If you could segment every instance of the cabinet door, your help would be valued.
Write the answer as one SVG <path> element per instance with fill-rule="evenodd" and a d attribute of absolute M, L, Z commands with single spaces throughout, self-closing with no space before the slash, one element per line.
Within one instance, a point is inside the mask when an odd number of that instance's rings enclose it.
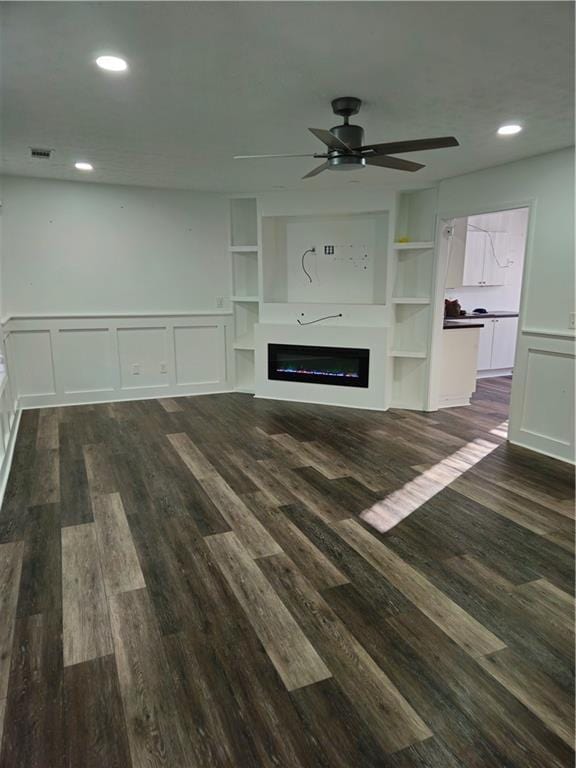
<path fill-rule="evenodd" d="M 479 286 L 483 284 L 484 276 L 485 243 L 486 235 L 482 232 L 468 230 L 466 238 L 466 245 L 462 285 L 467 286 Z"/>
<path fill-rule="evenodd" d="M 487 370 L 492 368 L 492 352 L 494 331 L 495 325 L 493 319 L 488 318 L 485 321 L 484 327 L 480 329 L 478 352 L 478 370 Z"/>
<path fill-rule="evenodd" d="M 484 270 L 482 279 L 483 285 L 496 286 L 505 284 L 506 280 L 508 257 L 508 237 L 506 233 L 502 232 L 497 232 L 490 235 L 485 234 Z"/>
<path fill-rule="evenodd" d="M 514 364 L 518 322 L 518 318 L 497 318 L 494 325 L 494 337 L 492 351 L 492 363 L 491 367 L 495 369 L 503 369 L 512 368 Z"/>

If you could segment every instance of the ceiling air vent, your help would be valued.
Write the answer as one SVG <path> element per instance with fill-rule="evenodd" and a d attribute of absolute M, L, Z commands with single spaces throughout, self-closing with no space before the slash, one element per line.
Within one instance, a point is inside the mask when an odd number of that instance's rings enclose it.
<path fill-rule="evenodd" d="M 43 159 L 50 159 L 52 155 L 53 150 L 44 148 L 36 148 L 32 147 L 30 150 L 30 154 L 32 158 Z"/>

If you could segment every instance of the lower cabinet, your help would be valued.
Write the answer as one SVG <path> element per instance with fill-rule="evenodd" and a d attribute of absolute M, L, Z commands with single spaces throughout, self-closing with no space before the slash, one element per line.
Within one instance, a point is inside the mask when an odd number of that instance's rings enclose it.
<path fill-rule="evenodd" d="M 514 364 L 518 322 L 518 317 L 507 317 L 505 318 L 488 318 L 483 321 L 485 324 L 480 333 L 478 352 L 478 370 L 483 372 L 491 370 L 513 369 Z"/>

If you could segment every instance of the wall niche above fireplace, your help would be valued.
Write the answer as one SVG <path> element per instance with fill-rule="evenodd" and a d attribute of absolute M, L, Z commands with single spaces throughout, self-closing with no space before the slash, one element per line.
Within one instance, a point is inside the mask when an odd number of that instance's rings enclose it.
<path fill-rule="evenodd" d="M 268 344 L 268 378 L 274 380 L 326 384 L 339 386 L 368 388 L 369 383 L 369 350 L 343 347 L 308 346 L 284 344 Z"/>

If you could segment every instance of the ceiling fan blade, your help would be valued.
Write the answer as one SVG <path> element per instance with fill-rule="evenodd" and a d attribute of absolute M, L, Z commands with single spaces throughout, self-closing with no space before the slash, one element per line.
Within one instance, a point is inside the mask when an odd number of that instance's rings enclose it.
<path fill-rule="evenodd" d="M 412 172 L 417 171 L 425 166 L 419 163 L 399 158 L 382 155 L 377 155 L 373 157 L 370 156 L 366 157 L 366 165 L 383 167 Z"/>
<path fill-rule="evenodd" d="M 304 179 L 312 177 L 317 175 L 325 170 L 329 167 L 329 162 L 325 162 L 320 165 L 316 167 L 312 170 L 302 177 Z"/>
<path fill-rule="evenodd" d="M 440 137 L 434 138 L 383 143 L 378 144 L 366 145 L 357 149 L 364 151 L 372 150 L 376 153 L 385 154 L 393 154 L 452 147 L 459 146 L 459 143 L 455 137 Z"/>
<path fill-rule="evenodd" d="M 343 150 L 350 151 L 351 149 L 348 145 L 335 136 L 330 131 L 322 129 L 309 128 L 310 133 L 311 132 L 330 149 L 335 150 Z"/>
<path fill-rule="evenodd" d="M 324 154 L 307 154 L 273 154 L 251 155 L 244 155 L 234 156 L 233 160 L 234 159 L 250 159 L 273 158 L 280 158 L 303 157 L 328 157 Z"/>

